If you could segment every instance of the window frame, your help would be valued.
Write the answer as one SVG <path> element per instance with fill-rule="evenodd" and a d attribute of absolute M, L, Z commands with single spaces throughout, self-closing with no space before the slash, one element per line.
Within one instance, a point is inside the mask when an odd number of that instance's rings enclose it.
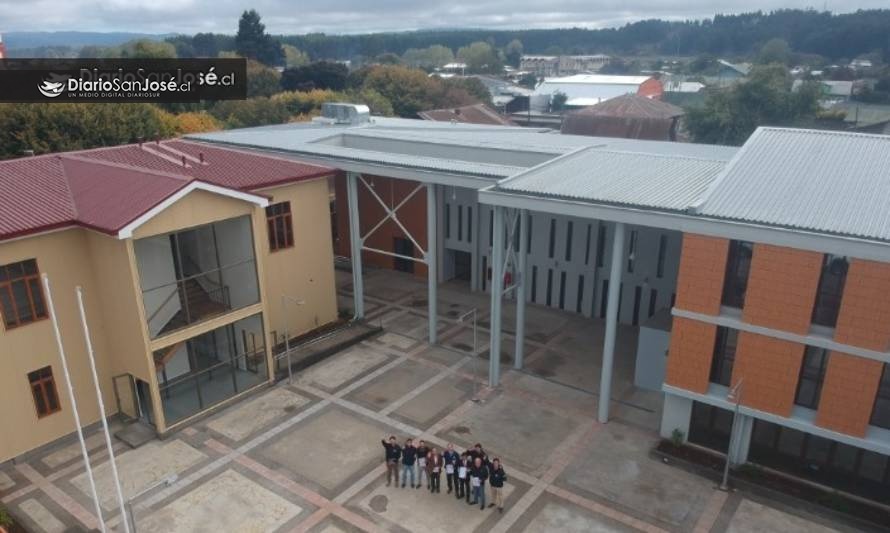
<path fill-rule="evenodd" d="M 0 313 L 5 330 L 11 330 L 49 318 L 46 300 L 43 288 L 39 266 L 36 258 L 0 265 L 0 270 L 5 273 L 0 279 L 0 292 L 6 292 L 7 299 L 0 298 Z M 31 314 L 29 320 L 23 320 L 17 302 L 13 286 L 18 283 L 22 283 L 24 287 L 28 305 Z M 20 274 L 14 275 L 10 267 L 19 266 Z M 39 307 L 35 297 L 35 291 L 39 296 Z M 4 302 L 8 302 L 11 308 L 7 309 Z M 9 318 L 14 318 L 16 323 L 10 323 Z M 29 264 L 34 266 L 29 268 Z"/>
<path fill-rule="evenodd" d="M 738 309 L 743 308 L 748 285 L 750 278 L 751 267 L 753 260 L 754 245 L 752 242 L 739 240 L 732 240 L 729 245 L 722 293 L 721 294 L 721 305 L 727 307 Z M 741 282 L 740 268 L 742 264 L 742 256 L 740 252 L 746 246 L 750 251 L 744 275 L 744 283 Z M 735 295 L 740 292 L 740 296 Z"/>
<path fill-rule="evenodd" d="M 61 404 L 51 365 L 48 365 L 28 373 L 27 376 L 38 419 L 41 419 L 61 411 Z M 47 394 L 48 389 L 52 392 L 51 396 Z M 53 403 L 50 398 L 54 398 L 54 406 Z M 42 375 L 45 371 L 46 375 Z"/>
<path fill-rule="evenodd" d="M 289 200 L 269 205 L 265 208 L 269 248 L 270 252 L 275 252 L 294 247 L 294 237 L 291 204 Z M 286 209 L 279 212 L 275 212 L 276 208 L 281 208 L 283 205 Z M 280 219 L 282 227 L 278 229 L 278 223 Z M 279 231 L 284 231 L 283 236 L 279 235 Z"/>
<path fill-rule="evenodd" d="M 890 414 L 888 414 L 886 422 L 878 423 L 877 418 L 879 403 L 887 402 L 886 412 L 890 413 L 890 363 L 884 363 L 882 373 L 875 396 L 875 399 L 869 419 L 869 424 L 878 427 L 886 429 L 890 429 Z"/>
<path fill-rule="evenodd" d="M 806 345 L 798 376 L 798 381 L 795 393 L 794 404 L 803 407 L 814 410 L 818 409 L 821 397 L 821 393 L 828 364 L 830 357 L 830 353 L 827 349 Z M 811 402 L 803 401 L 801 394 L 802 387 L 805 382 L 813 382 L 815 390 Z M 814 356 L 820 357 L 821 359 L 818 366 L 815 370 L 815 375 L 806 375 L 814 369 L 807 364 L 809 358 Z"/>
<path fill-rule="evenodd" d="M 733 369 L 738 349 L 739 335 L 739 330 L 722 326 L 718 326 L 712 355 L 711 366 L 709 373 L 709 382 L 725 386 L 731 386 Z M 727 354 L 728 341 L 731 335 L 734 336 L 733 349 L 730 355 Z M 728 365 L 728 383 L 714 378 L 720 378 Z"/>
<path fill-rule="evenodd" d="M 824 254 L 818 283 L 811 316 L 811 323 L 818 326 L 831 328 L 835 328 L 839 315 L 846 283 L 846 279 L 849 272 L 850 262 L 848 257 L 831 254 Z M 835 260 L 842 261 L 845 266 L 842 273 L 836 295 L 823 285 L 826 281 L 826 274 L 830 273 L 831 267 Z M 817 316 L 820 316 L 819 310 L 825 308 L 824 304 L 826 296 L 830 298 L 836 296 L 836 306 L 831 310 L 831 316 L 827 322 L 823 322 L 821 318 L 817 321 Z"/>

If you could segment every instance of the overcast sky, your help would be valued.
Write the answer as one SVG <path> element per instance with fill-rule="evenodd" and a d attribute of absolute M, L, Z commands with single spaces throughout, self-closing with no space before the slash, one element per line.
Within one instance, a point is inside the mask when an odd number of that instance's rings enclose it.
<path fill-rule="evenodd" d="M 812 7 L 837 11 L 888 7 L 888 0 L 641 0 L 303 0 L 296 1 L 256 0 L 250 2 L 231 0 L 0 0 L 0 31 L 40 31 L 63 30 L 96 31 L 125 31 L 155 33 L 192 33 L 203 31 L 234 33 L 237 28 L 237 20 L 243 10 L 253 8 L 258 10 L 270 32 L 291 34 L 321 31 L 328 33 L 356 33 L 437 28 L 476 27 L 487 28 L 610 27 L 645 18 L 681 19 L 710 17 L 717 13 L 734 13 L 746 11 Z"/>

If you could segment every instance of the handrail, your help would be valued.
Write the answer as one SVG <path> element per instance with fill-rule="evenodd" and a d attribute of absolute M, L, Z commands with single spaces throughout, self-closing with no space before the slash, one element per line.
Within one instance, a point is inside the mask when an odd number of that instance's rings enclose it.
<path fill-rule="evenodd" d="M 227 361 L 222 361 L 211 366 L 203 369 L 197 372 L 189 372 L 180 376 L 173 378 L 173 380 L 169 380 L 163 385 L 159 385 L 159 391 L 163 391 L 169 388 L 187 380 L 191 380 L 224 366 L 229 365 L 238 359 L 250 357 L 263 353 L 265 349 L 258 349 L 258 350 L 238 355 Z"/>
<path fill-rule="evenodd" d="M 179 294 L 178 282 L 177 284 L 176 290 L 170 293 L 153 313 L 148 317 L 147 322 L 150 324 L 173 297 Z"/>

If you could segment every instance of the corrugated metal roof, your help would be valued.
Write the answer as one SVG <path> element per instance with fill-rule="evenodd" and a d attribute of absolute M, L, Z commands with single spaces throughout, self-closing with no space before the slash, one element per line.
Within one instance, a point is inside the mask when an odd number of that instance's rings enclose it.
<path fill-rule="evenodd" d="M 0 197 L 0 240 L 66 226 L 81 225 L 112 234 L 191 182 L 199 181 L 235 190 L 247 191 L 331 174 L 332 168 L 305 164 L 286 159 L 204 145 L 180 140 L 140 145 L 136 144 L 0 161 L 0 187 L 4 192 Z"/>
<path fill-rule="evenodd" d="M 725 166 L 722 161 L 588 148 L 572 153 L 545 165 L 531 170 L 499 183 L 495 190 L 599 203 L 635 206 L 662 210 L 683 211 L 702 194 Z"/>
<path fill-rule="evenodd" d="M 774 128 L 760 128 L 750 138 L 707 192 L 695 211 L 701 215 L 816 232 L 890 241 L 890 136 L 841 132 Z"/>

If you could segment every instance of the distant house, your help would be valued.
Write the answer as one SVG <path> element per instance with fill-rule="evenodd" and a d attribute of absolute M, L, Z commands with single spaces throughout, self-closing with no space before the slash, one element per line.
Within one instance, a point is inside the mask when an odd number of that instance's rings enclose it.
<path fill-rule="evenodd" d="M 547 78 L 537 86 L 531 100 L 531 110 L 546 110 L 555 94 L 560 93 L 565 94 L 567 98 L 565 105 L 570 108 L 586 107 L 598 104 L 611 98 L 627 94 L 634 94 L 651 98 L 660 98 L 664 89 L 662 84 L 657 78 L 646 76 L 630 76 L 580 74 L 571 76 L 554 78 Z"/>
<path fill-rule="evenodd" d="M 512 121 L 500 115 L 494 110 L 484 104 L 475 104 L 460 107 L 436 109 L 418 112 L 418 114 L 422 119 L 441 122 L 452 122 L 493 125 L 515 125 Z"/>
<path fill-rule="evenodd" d="M 446 64 L 441 67 L 441 71 L 446 73 L 459 74 L 464 74 L 467 68 L 467 64 L 463 62 L 452 62 Z"/>
<path fill-rule="evenodd" d="M 666 141 L 676 141 L 680 119 L 684 114 L 683 109 L 668 103 L 634 94 L 628 94 L 613 98 L 591 107 L 569 113 L 563 119 L 561 133 L 568 134 Z"/>
<path fill-rule="evenodd" d="M 849 100 L 853 93 L 854 81 L 817 80 L 821 90 L 821 100 L 824 102 L 830 102 L 835 103 Z M 802 80 L 794 80 L 792 87 L 792 91 L 797 91 L 805 82 Z"/>
<path fill-rule="evenodd" d="M 873 67 L 873 64 L 871 60 L 867 59 L 858 58 L 850 62 L 849 68 L 856 70 L 857 69 L 869 69 Z"/>
<path fill-rule="evenodd" d="M 722 59 L 717 59 L 717 71 L 716 75 L 707 77 L 706 81 L 710 84 L 721 86 L 729 85 L 746 78 L 749 74 L 751 69 L 751 65 L 747 63 L 732 63 Z"/>
<path fill-rule="evenodd" d="M 533 55 L 522 55 L 520 62 L 520 70 L 531 73 L 538 77 L 562 76 L 583 73 L 597 72 L 611 61 L 610 56 L 602 54 L 592 55 L 565 55 L 555 56 Z"/>

